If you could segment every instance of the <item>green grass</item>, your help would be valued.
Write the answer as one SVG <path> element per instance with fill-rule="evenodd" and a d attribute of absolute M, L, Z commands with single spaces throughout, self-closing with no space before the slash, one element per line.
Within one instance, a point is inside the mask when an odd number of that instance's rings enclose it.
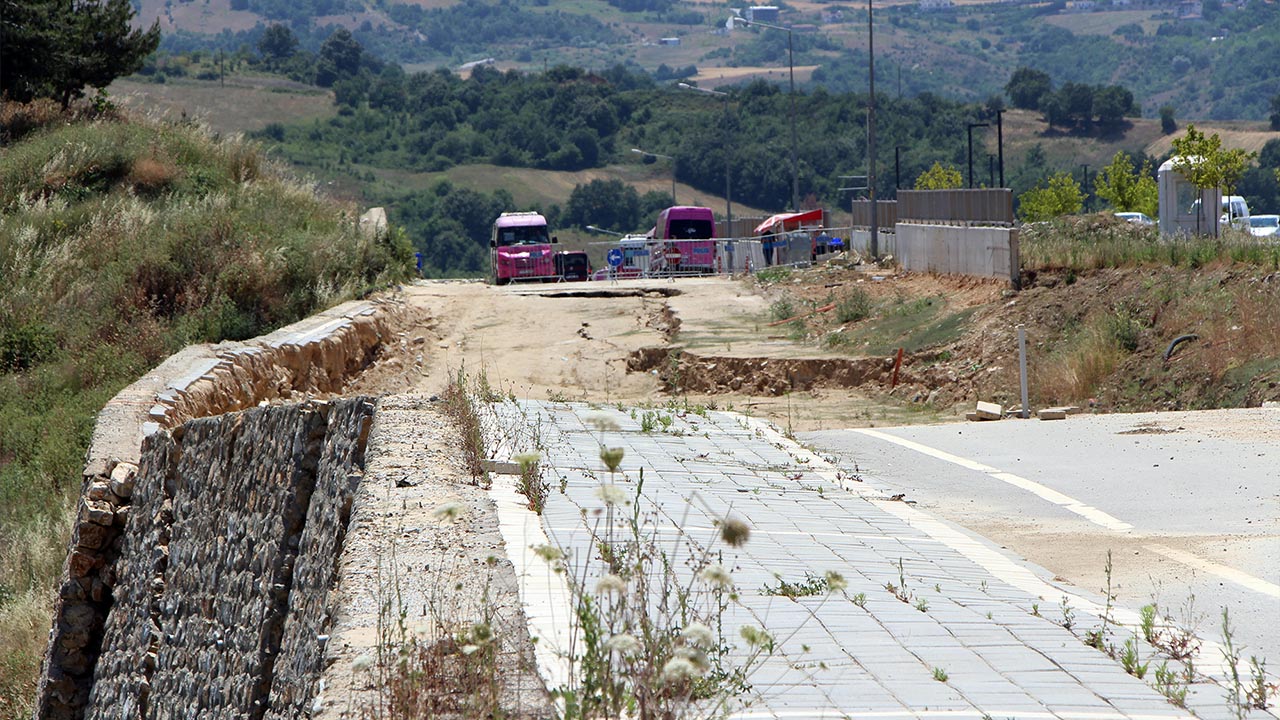
<path fill-rule="evenodd" d="M 925 348 L 941 345 L 957 340 L 963 335 L 976 308 L 972 308 L 956 312 L 949 312 L 944 299 L 934 296 L 905 301 L 901 300 L 887 306 L 882 305 L 869 321 L 849 333 L 842 345 L 856 349 L 861 355 L 888 355 L 900 348 L 913 353 Z"/>
<path fill-rule="evenodd" d="M 1020 237 L 1021 262 L 1023 270 L 1071 270 L 1079 272 L 1104 268 L 1163 266 L 1198 268 L 1217 262 L 1235 262 L 1272 270 L 1280 269 L 1280 244 L 1259 242 L 1244 233 L 1233 230 L 1224 231 L 1222 237 L 1162 237 L 1154 227 L 1146 228 L 1091 215 L 1058 220 L 1048 224 L 1025 228 Z"/>
<path fill-rule="evenodd" d="M 81 122 L 47 114 L 38 128 L 0 153 L 0 374 L 0 718 L 29 717 L 38 662 L 49 627 L 50 602 L 65 551 L 72 507 L 80 489 L 82 464 L 97 412 L 109 398 L 172 352 L 190 343 L 252 337 L 406 276 L 411 262 L 407 244 L 395 233 L 390 240 L 365 240 L 356 230 L 353 211 L 318 200 L 310 187 L 292 179 L 266 161 L 252 144 L 214 139 L 191 126 L 124 121 L 111 117 Z M 4 109 L 9 118 L 37 112 L 11 105 Z"/>

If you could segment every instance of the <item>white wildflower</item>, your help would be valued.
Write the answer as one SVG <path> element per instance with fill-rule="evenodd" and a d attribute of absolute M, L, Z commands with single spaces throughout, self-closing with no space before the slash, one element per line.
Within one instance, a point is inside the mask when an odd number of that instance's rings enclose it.
<path fill-rule="evenodd" d="M 439 522 L 446 525 L 455 523 L 466 515 L 466 508 L 461 502 L 446 502 L 436 507 L 431 513 L 433 518 Z"/>
<path fill-rule="evenodd" d="M 462 654 L 466 655 L 470 655 L 474 653 L 480 649 L 478 645 L 472 644 L 468 644 L 461 647 Z"/>
<path fill-rule="evenodd" d="M 600 459 L 611 473 L 618 471 L 625 454 L 624 448 L 619 447 L 607 448 L 601 445 L 600 452 Z"/>
<path fill-rule="evenodd" d="M 632 654 L 638 651 L 641 646 L 639 640 L 630 634 L 622 633 L 618 633 L 608 638 L 604 643 L 604 648 L 610 651 L 614 651 L 624 655 Z"/>
<path fill-rule="evenodd" d="M 732 575 L 724 566 L 717 564 L 706 567 L 701 573 L 701 578 L 708 583 L 723 589 L 728 589 L 732 587 L 733 583 Z"/>
<path fill-rule="evenodd" d="M 745 625 L 740 628 L 739 633 L 742 638 L 751 646 L 771 650 L 773 645 L 774 639 L 769 633 L 759 628 L 752 625 Z"/>
<path fill-rule="evenodd" d="M 598 487 L 595 492 L 596 494 L 606 505 L 613 506 L 625 504 L 628 500 L 630 494 L 623 488 L 613 484 L 605 484 Z"/>
<path fill-rule="evenodd" d="M 603 576 L 598 582 L 596 588 L 597 594 L 605 594 L 612 593 L 621 594 L 625 592 L 626 588 L 626 583 L 622 578 L 615 574 L 610 573 Z"/>
<path fill-rule="evenodd" d="M 511 459 L 520 466 L 521 470 L 526 472 L 538 464 L 541 460 L 541 455 L 536 452 L 529 452 L 516 455 Z"/>
<path fill-rule="evenodd" d="M 585 422 L 601 432 L 610 431 L 618 431 L 620 427 L 616 420 L 609 416 L 600 414 L 596 414 L 587 417 Z"/>
<path fill-rule="evenodd" d="M 537 545 L 532 548 L 536 554 L 545 561 L 549 563 L 554 563 L 564 558 L 564 553 L 561 549 L 551 545 L 543 544 Z"/>
<path fill-rule="evenodd" d="M 834 571 L 826 571 L 825 578 L 829 592 L 839 592 L 844 590 L 848 587 L 848 583 L 841 573 Z"/>
<path fill-rule="evenodd" d="M 750 527 L 744 520 L 734 517 L 730 517 L 722 520 L 720 524 L 720 534 L 722 539 L 729 545 L 733 547 L 739 547 L 743 545 L 748 541 L 751 531 Z"/>
<path fill-rule="evenodd" d="M 664 664 L 662 671 L 662 678 L 664 682 L 672 683 L 683 682 L 696 677 L 699 675 L 696 665 L 689 659 L 682 657 L 673 657 Z"/>
<path fill-rule="evenodd" d="M 713 646 L 715 642 L 715 637 L 713 632 L 707 625 L 697 622 L 692 622 L 681 630 L 681 636 L 686 643 L 695 647 L 706 648 Z"/>

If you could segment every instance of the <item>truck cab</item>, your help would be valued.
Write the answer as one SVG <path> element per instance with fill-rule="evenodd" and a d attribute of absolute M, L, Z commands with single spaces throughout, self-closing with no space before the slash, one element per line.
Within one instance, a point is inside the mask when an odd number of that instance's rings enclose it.
<path fill-rule="evenodd" d="M 558 278 L 554 260 L 554 245 L 558 243 L 558 238 L 549 235 L 548 225 L 544 217 L 537 212 L 504 212 L 495 221 L 490 242 L 491 278 L 496 285 L 503 285 L 514 280 L 536 280 L 551 281 Z"/>

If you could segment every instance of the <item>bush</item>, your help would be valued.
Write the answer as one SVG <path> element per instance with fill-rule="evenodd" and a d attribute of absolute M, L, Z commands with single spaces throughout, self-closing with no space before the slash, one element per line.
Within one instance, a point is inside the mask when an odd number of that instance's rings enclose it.
<path fill-rule="evenodd" d="M 17 107 L 9 103 L 2 117 L 19 119 L 24 137 L 0 153 L 0 380 L 0 717 L 30 716 L 30 707 L 8 704 L 11 697 L 29 703 L 48 627 L 49 603 L 65 551 L 71 510 L 81 485 L 80 472 L 97 413 L 108 399 L 166 356 L 190 342 L 249 338 L 302 318 L 323 307 L 407 277 L 413 267 L 410 247 L 400 231 L 374 241 L 359 234 L 353 209 L 334 206 L 263 159 L 256 146 L 235 140 L 216 140 L 189 126 L 112 121 L 81 122 L 73 112 L 54 121 L 38 103 Z"/>
<path fill-rule="evenodd" d="M 870 296 L 860 288 L 856 288 L 844 298 L 837 302 L 835 310 L 837 321 L 842 324 L 859 321 L 870 316 L 872 311 L 872 302 Z"/>

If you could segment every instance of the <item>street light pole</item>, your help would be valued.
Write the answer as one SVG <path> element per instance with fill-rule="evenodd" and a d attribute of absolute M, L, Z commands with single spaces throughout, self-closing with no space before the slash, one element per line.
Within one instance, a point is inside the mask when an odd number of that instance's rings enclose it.
<path fill-rule="evenodd" d="M 790 156 L 792 180 L 792 210 L 799 211 L 800 205 L 798 183 L 798 146 L 796 124 L 796 98 L 793 55 L 793 32 L 791 28 L 746 19 L 735 15 L 730 18 L 731 23 L 739 22 L 749 26 L 754 25 L 787 32 L 788 41 L 788 54 L 790 95 L 789 116 L 791 143 Z"/>
<path fill-rule="evenodd" d="M 968 150 L 968 188 L 973 188 L 973 155 L 972 130 L 976 127 L 987 127 L 988 123 L 967 123 Z"/>
<path fill-rule="evenodd" d="M 1003 140 L 1003 132 L 1002 117 L 1004 110 L 996 110 L 997 130 L 998 160 L 1000 187 L 1005 188 L 1004 171 Z"/>
<path fill-rule="evenodd" d="M 868 21 L 869 59 L 868 141 L 868 187 L 871 213 L 870 224 L 870 254 L 873 261 L 878 257 L 878 209 L 876 195 L 876 173 L 875 90 L 873 22 L 873 9 L 872 0 L 867 0 Z"/>
<path fill-rule="evenodd" d="M 724 96 L 724 116 L 725 176 L 726 222 L 726 235 L 732 237 L 731 183 L 730 178 L 731 160 L 731 145 L 729 135 L 729 93 L 710 89 L 702 88 L 681 82 L 677 87 L 717 96 Z"/>
<path fill-rule="evenodd" d="M 672 170 L 671 174 L 672 178 L 672 205 L 676 205 L 676 169 L 677 159 L 673 156 L 645 151 L 638 148 L 632 148 L 630 152 L 645 156 L 666 159 L 672 161 Z"/>

